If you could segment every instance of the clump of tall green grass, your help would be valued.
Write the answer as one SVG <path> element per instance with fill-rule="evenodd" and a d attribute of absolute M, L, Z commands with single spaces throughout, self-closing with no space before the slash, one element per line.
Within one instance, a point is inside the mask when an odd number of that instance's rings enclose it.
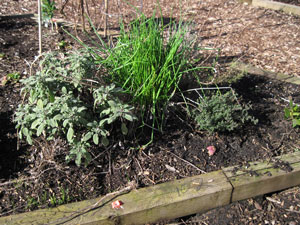
<path fill-rule="evenodd" d="M 109 80 L 121 87 L 132 96 L 132 101 L 137 105 L 145 123 L 152 121 L 152 127 L 161 130 L 164 119 L 164 114 L 167 104 L 174 94 L 182 77 L 183 74 L 187 68 L 188 61 L 187 56 L 190 47 L 185 38 L 187 31 L 187 26 L 180 22 L 177 25 L 174 20 L 165 25 L 153 16 L 147 19 L 143 14 L 130 25 L 128 33 L 122 23 L 121 25 L 121 32 L 115 47 L 111 51 L 107 58 L 103 62 L 109 70 Z"/>
<path fill-rule="evenodd" d="M 140 115 L 143 125 L 147 125 L 162 132 L 166 109 L 170 100 L 178 89 L 178 85 L 184 73 L 189 70 L 189 62 L 188 58 L 193 40 L 187 41 L 188 25 L 181 22 L 171 21 L 164 25 L 162 17 L 157 19 L 154 12 L 150 19 L 141 13 L 138 18 L 127 26 L 121 22 L 120 25 L 120 35 L 113 47 L 109 47 L 98 34 L 92 23 L 91 25 L 100 41 L 100 43 L 94 43 L 96 47 L 89 46 L 82 42 L 80 43 L 90 50 L 97 59 L 99 64 L 103 65 L 106 71 L 105 80 L 109 83 L 113 83 L 120 87 L 131 97 L 131 101 L 135 106 Z"/>

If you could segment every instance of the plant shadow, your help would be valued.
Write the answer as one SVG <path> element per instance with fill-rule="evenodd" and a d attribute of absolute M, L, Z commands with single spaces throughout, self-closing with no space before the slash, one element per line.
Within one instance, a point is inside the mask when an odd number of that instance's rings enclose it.
<path fill-rule="evenodd" d="M 11 121 L 12 116 L 12 112 L 10 111 L 8 112 L 0 112 L 0 144 L 1 148 L 0 155 L 0 179 L 11 179 L 17 177 L 17 173 L 23 170 L 25 163 L 24 164 L 25 158 L 25 147 L 21 147 L 18 151 L 17 145 L 17 141 L 18 143 L 15 126 Z"/>

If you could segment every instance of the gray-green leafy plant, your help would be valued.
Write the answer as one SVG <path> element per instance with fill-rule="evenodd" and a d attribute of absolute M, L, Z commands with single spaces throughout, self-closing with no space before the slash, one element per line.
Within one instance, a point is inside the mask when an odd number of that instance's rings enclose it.
<path fill-rule="evenodd" d="M 197 124 L 197 127 L 202 130 L 207 130 L 210 132 L 221 132 L 232 131 L 239 128 L 242 128 L 246 122 L 252 122 L 253 124 L 257 124 L 258 120 L 251 116 L 248 111 L 252 107 L 248 104 L 239 104 L 236 99 L 236 95 L 230 91 L 223 94 L 218 93 L 211 96 L 207 96 L 203 98 L 199 98 L 197 108 L 192 111 L 192 114 Z"/>
<path fill-rule="evenodd" d="M 65 54 L 60 54 L 56 52 L 52 52 L 45 55 L 40 64 L 40 69 L 36 74 L 22 80 L 24 86 L 22 92 L 25 96 L 26 101 L 18 106 L 15 116 L 16 127 L 20 138 L 25 138 L 30 145 L 34 144 L 34 138 L 42 136 L 48 140 L 51 140 L 59 136 L 65 137 L 70 147 L 70 152 L 66 159 L 68 161 L 75 159 L 76 164 L 79 166 L 84 158 L 87 165 L 91 159 L 89 151 L 91 144 L 106 146 L 109 144 L 109 137 L 113 123 L 119 123 L 122 134 L 127 134 L 128 130 L 126 125 L 126 121 L 133 122 L 136 118 L 133 114 L 133 107 L 122 102 L 118 96 L 122 95 L 121 88 L 116 88 L 114 84 L 106 86 L 100 83 L 99 79 L 96 75 L 96 69 L 93 57 L 89 54 L 85 52 L 80 52 Z"/>

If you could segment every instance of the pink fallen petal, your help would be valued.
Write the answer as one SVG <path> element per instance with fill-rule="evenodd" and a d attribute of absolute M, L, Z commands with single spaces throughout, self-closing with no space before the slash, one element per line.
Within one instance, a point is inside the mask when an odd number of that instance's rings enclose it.
<path fill-rule="evenodd" d="M 208 146 L 207 148 L 209 156 L 215 155 L 214 154 L 216 150 L 215 146 Z"/>

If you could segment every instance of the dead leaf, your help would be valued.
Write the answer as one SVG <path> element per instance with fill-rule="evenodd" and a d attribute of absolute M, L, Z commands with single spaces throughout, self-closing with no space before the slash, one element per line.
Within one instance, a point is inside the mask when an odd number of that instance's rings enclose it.
<path fill-rule="evenodd" d="M 259 210 L 263 210 L 262 209 L 261 205 L 257 202 L 255 200 L 254 204 L 255 208 Z"/>
<path fill-rule="evenodd" d="M 165 165 L 168 171 L 169 170 L 171 172 L 178 172 L 176 173 L 180 172 L 173 167 L 166 164 Z"/>

